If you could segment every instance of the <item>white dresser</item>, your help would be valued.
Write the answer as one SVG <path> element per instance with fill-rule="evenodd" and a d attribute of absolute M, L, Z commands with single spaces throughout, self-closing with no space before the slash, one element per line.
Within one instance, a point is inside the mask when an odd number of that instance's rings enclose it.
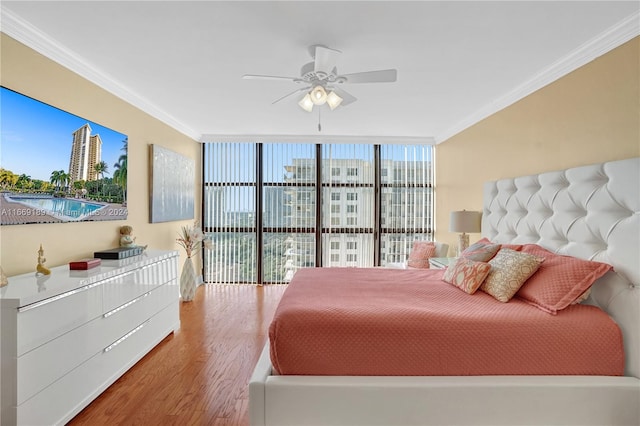
<path fill-rule="evenodd" d="M 10 277 L 8 286 L 0 288 L 0 425 L 41 425 L 64 424 L 79 412 L 170 333 L 179 328 L 178 251 L 147 250 L 144 254 L 121 260 L 103 260 L 101 265 L 86 271 L 70 271 L 68 265 L 51 268 L 51 275 L 36 277 L 34 273 Z"/>

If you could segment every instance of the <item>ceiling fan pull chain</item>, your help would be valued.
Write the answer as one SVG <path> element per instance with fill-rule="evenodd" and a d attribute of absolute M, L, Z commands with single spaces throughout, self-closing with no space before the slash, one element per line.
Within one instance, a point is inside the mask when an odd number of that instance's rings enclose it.
<path fill-rule="evenodd" d="M 318 132 L 321 132 L 321 108 L 318 108 Z"/>

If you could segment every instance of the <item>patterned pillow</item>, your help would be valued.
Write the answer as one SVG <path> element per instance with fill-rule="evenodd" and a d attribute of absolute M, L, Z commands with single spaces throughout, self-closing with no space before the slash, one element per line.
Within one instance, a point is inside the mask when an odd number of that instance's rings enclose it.
<path fill-rule="evenodd" d="M 480 242 L 476 242 L 470 246 L 461 253 L 461 256 L 475 261 L 482 262 L 487 262 L 494 257 L 496 253 L 500 250 L 501 246 L 500 244 L 495 244 Z"/>
<path fill-rule="evenodd" d="M 489 263 L 491 266 L 491 270 L 481 287 L 481 290 L 491 295 L 497 300 L 503 302 L 508 302 L 515 294 L 530 276 L 535 273 L 544 259 L 527 253 L 518 252 L 503 247 Z"/>
<path fill-rule="evenodd" d="M 521 251 L 538 257 L 544 257 L 545 261 L 538 271 L 518 292 L 516 296 L 545 311 L 554 314 L 570 305 L 582 297 L 588 296 L 586 293 L 594 282 L 613 267 L 605 263 L 585 260 L 554 253 L 534 244 L 525 244 Z"/>
<path fill-rule="evenodd" d="M 409 257 L 407 263 L 407 267 L 429 269 L 429 258 L 433 257 L 435 253 L 436 248 L 434 242 L 420 241 L 415 241 Z"/>
<path fill-rule="evenodd" d="M 443 281 L 452 284 L 469 294 L 475 293 L 487 276 L 492 266 L 488 263 L 475 261 L 461 256 L 448 266 L 443 276 Z"/>

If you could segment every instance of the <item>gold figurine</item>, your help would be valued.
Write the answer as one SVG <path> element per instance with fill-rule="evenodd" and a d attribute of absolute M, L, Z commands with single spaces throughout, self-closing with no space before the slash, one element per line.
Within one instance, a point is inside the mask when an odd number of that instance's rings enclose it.
<path fill-rule="evenodd" d="M 44 266 L 45 261 L 46 263 L 46 259 L 44 256 L 44 251 L 42 247 L 41 243 L 38 252 L 38 261 L 36 269 L 36 275 L 42 274 L 43 275 L 48 275 L 52 272 L 49 269 Z"/>

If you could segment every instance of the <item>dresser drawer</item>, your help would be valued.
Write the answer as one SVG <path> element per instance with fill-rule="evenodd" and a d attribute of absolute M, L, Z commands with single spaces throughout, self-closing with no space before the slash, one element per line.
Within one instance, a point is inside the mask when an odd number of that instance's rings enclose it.
<path fill-rule="evenodd" d="M 98 353 L 104 345 L 104 340 L 101 334 L 105 330 L 103 317 L 100 316 L 91 321 L 18 357 L 17 364 L 17 374 L 18 380 L 17 401 L 19 405 L 79 365 Z"/>
<path fill-rule="evenodd" d="M 179 306 L 179 301 L 177 296 L 178 292 L 175 285 L 167 283 L 156 288 L 111 311 L 105 313 L 102 318 L 104 325 L 104 330 L 101 335 L 106 347 L 121 338 L 138 325 L 142 323 L 159 311 L 170 305 L 174 305 Z"/>
<path fill-rule="evenodd" d="M 17 317 L 17 355 L 19 356 L 88 322 L 102 314 L 102 289 L 100 283 L 83 286 L 77 289 L 33 304 L 19 307 Z"/>
<path fill-rule="evenodd" d="M 104 281 L 103 288 L 103 312 L 106 313 L 142 295 L 167 282 L 177 278 L 177 270 L 174 259 L 167 259 L 161 261 L 146 265 L 140 268 Z"/>
<path fill-rule="evenodd" d="M 18 424 L 33 425 L 63 424 L 68 421 L 146 354 L 150 350 L 180 325 L 178 314 L 179 306 L 177 302 L 168 306 L 146 321 L 139 327 L 131 328 L 128 335 L 106 351 L 103 350 L 26 401 L 17 407 Z"/>
<path fill-rule="evenodd" d="M 155 313 L 170 304 L 178 304 L 176 286 L 168 283 L 148 292 L 114 310 L 102 315 L 88 323 L 71 331 L 32 350 L 19 357 L 17 362 L 18 374 L 18 405 L 23 402 L 99 352 L 128 333 L 131 329 L 144 322 Z"/>

